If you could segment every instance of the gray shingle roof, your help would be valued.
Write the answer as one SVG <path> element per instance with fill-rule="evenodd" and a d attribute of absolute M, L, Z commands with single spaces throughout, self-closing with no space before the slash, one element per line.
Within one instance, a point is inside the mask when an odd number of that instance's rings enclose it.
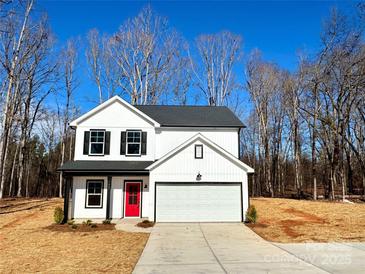
<path fill-rule="evenodd" d="M 80 160 L 76 161 L 69 161 L 67 162 L 59 168 L 60 171 L 73 172 L 96 171 L 111 171 L 115 172 L 130 171 L 145 171 L 145 168 L 152 164 L 154 161 L 115 161 L 87 160 Z"/>
<path fill-rule="evenodd" d="M 160 126 L 197 127 L 244 127 L 243 123 L 236 116 L 229 108 L 222 106 L 177 106 L 145 105 L 135 106 L 135 107 L 162 125 Z"/>

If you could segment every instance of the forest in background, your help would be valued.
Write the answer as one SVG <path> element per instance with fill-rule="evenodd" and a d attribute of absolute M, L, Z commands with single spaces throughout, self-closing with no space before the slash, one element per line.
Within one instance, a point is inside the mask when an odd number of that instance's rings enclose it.
<path fill-rule="evenodd" d="M 59 45 L 45 14 L 39 14 L 34 0 L 0 0 L 0 104 L 1 108 L 0 149 L 0 197 L 45 197 L 62 196 L 63 180 L 57 169 L 63 162 L 73 159 L 74 133 L 67 124 L 80 114 L 80 94 L 78 88 L 80 81 L 92 81 L 95 86 L 94 100 L 100 103 L 115 95 L 119 95 L 133 104 L 173 104 L 184 105 L 190 102 L 215 106 L 227 106 L 239 116 L 247 127 L 241 130 L 241 158 L 256 170 L 250 181 L 250 195 L 255 196 L 343 199 L 349 194 L 365 195 L 365 57 L 364 34 L 365 4 L 358 4 L 356 12 L 350 16 L 333 9 L 325 20 L 320 37 L 320 46 L 314 54 L 298 51 L 298 65 L 294 71 L 289 71 L 270 61 L 263 58 L 259 48 L 247 53 L 243 52 L 243 37 L 228 31 L 200 35 L 189 44 L 180 33 L 169 24 L 167 18 L 155 13 L 149 5 L 143 8 L 138 15 L 125 21 L 114 34 L 105 34 L 96 29 L 90 30 L 87 36 L 72 39 L 63 45 Z M 82 58 L 88 65 L 89 79 L 80 79 L 78 72 Z M 79 54 L 80 43 L 86 47 L 85 53 Z M 244 95 L 249 97 L 249 103 L 242 100 Z"/>

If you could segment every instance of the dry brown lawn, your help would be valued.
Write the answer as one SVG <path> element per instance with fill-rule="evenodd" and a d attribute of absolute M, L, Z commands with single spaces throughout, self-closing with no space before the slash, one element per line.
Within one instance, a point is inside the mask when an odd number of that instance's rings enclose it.
<path fill-rule="evenodd" d="M 129 233 L 121 231 L 110 230 L 87 232 L 63 232 L 53 231 L 47 228 L 53 221 L 53 211 L 55 207 L 62 205 L 62 199 L 52 199 L 48 200 L 42 199 L 35 200 L 23 199 L 10 200 L 0 201 L 0 273 L 32 273 L 36 272 L 47 273 L 131 273 L 146 243 L 149 233 Z"/>
<path fill-rule="evenodd" d="M 313 201 L 270 198 L 255 198 L 250 201 L 256 207 L 258 214 L 258 222 L 254 225 L 249 225 L 254 231 L 262 237 L 270 241 L 283 243 L 296 242 L 322 242 L 365 241 L 365 204 L 354 204 L 335 202 Z"/>

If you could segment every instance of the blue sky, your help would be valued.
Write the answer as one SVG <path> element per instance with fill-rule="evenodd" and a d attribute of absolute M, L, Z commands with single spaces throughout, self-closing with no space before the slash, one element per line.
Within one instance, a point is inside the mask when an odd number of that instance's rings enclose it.
<path fill-rule="evenodd" d="M 170 25 L 177 29 L 191 44 L 199 34 L 213 33 L 226 30 L 242 35 L 244 43 L 243 49 L 246 56 L 252 49 L 257 48 L 261 50 L 265 59 L 275 62 L 284 68 L 294 71 L 297 60 L 297 52 L 299 48 L 311 54 L 318 50 L 320 33 L 323 21 L 333 6 L 347 13 L 352 13 L 356 2 L 350 1 L 285 1 L 281 2 L 269 1 L 181 1 L 39 1 L 37 10 L 47 12 L 49 17 L 51 27 L 57 38 L 59 45 L 73 37 L 85 38 L 87 32 L 92 28 L 96 28 L 102 33 L 114 33 L 127 18 L 135 16 L 144 5 L 150 4 L 157 13 L 168 18 Z M 96 88 L 92 84 L 86 69 L 84 49 L 80 46 L 80 61 L 79 80 L 80 84 L 77 90 L 76 97 L 83 112 L 96 104 L 89 99 L 97 96 Z M 243 70 L 243 66 L 239 70 Z"/>

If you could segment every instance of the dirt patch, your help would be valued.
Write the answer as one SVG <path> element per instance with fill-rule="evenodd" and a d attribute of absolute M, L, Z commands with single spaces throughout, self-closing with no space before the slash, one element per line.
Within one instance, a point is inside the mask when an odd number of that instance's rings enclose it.
<path fill-rule="evenodd" d="M 365 204 L 353 204 L 337 202 L 283 199 L 263 198 L 255 198 L 250 201 L 256 207 L 258 214 L 258 223 L 254 225 L 247 225 L 253 230 L 262 237 L 270 241 L 286 243 L 293 242 L 325 242 L 358 241 L 365 241 Z"/>
<path fill-rule="evenodd" d="M 315 215 L 295 209 L 296 208 L 289 208 L 287 209 L 283 209 L 283 211 L 287 213 L 292 214 L 297 217 L 303 218 L 306 221 L 314 223 L 326 223 L 326 220 Z"/>
<path fill-rule="evenodd" d="M 16 219 L 12 221 L 7 223 L 3 226 L 0 229 L 7 228 L 12 228 L 16 226 L 17 225 L 19 225 L 27 220 L 27 219 L 36 217 L 37 214 L 39 214 L 39 212 L 35 212 L 28 214 L 23 217 L 20 219 Z"/>
<path fill-rule="evenodd" d="M 64 224 L 53 224 L 49 226 L 47 226 L 44 228 L 52 231 L 63 232 L 92 232 L 110 230 L 115 230 L 115 224 L 96 224 L 95 226 L 91 225 L 79 224 L 72 225 Z"/>
<path fill-rule="evenodd" d="M 77 230 L 73 233 L 68 231 L 68 224 L 61 229 L 56 225 L 50 226 L 53 222 L 53 211 L 56 206 L 62 206 L 62 199 L 36 200 L 16 199 L 17 200 L 2 201 L 1 205 L 9 211 L 17 210 L 16 212 L 0 215 L 0 273 L 121 273 L 131 273 L 140 256 L 149 236 L 149 233 L 132 233 L 105 228 L 109 225 L 98 225 L 90 231 Z M 27 210 L 20 210 L 28 207 L 34 207 Z M 63 229 L 67 231 L 59 231 Z"/>
<path fill-rule="evenodd" d="M 297 238 L 303 235 L 304 234 L 299 233 L 296 231 L 296 227 L 304 225 L 305 223 L 304 221 L 296 220 L 283 220 L 279 222 L 283 230 L 286 234 L 288 236 L 291 238 Z"/>
<path fill-rule="evenodd" d="M 47 207 L 51 204 L 56 202 L 57 201 L 45 199 L 44 200 L 34 199 L 30 199 L 20 198 L 19 200 L 13 199 L 9 200 L 9 203 L 6 203 L 6 200 L 1 202 L 0 209 L 0 215 L 14 213 L 16 212 L 27 211 L 38 208 L 43 209 L 41 208 Z"/>

